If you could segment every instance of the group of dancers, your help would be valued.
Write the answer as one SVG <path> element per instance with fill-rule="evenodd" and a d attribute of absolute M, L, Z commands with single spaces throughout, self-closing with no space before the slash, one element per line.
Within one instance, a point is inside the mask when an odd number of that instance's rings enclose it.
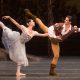
<path fill-rule="evenodd" d="M 63 21 L 65 22 L 60 23 L 56 23 L 52 25 L 49 27 L 44 24 L 41 20 L 41 19 L 31 13 L 30 10 L 26 9 L 24 10 L 25 16 L 26 16 L 30 18 L 31 19 L 27 19 L 26 22 L 26 26 L 20 24 L 15 20 L 11 17 L 9 16 L 3 16 L 2 19 L 8 20 L 13 23 L 16 27 L 20 29 L 22 31 L 21 35 L 19 32 L 15 31 L 14 31 L 6 26 L 1 20 L 0 23 L 0 28 L 3 30 L 2 35 L 2 41 L 6 49 L 9 53 L 10 59 L 16 63 L 17 65 L 16 76 L 24 76 L 27 74 L 21 73 L 21 66 L 26 66 L 30 65 L 28 63 L 28 61 L 25 48 L 25 43 L 32 39 L 34 36 L 38 36 L 47 37 L 50 39 L 51 43 L 51 45 L 53 53 L 53 58 L 51 62 L 50 67 L 49 75 L 52 76 L 57 76 L 57 73 L 55 71 L 56 66 L 58 62 L 60 50 L 59 42 L 62 42 L 64 40 L 73 33 L 78 32 L 80 32 L 80 29 L 75 26 L 74 27 L 71 25 L 72 17 L 70 16 L 66 16 L 65 20 Z M 44 32 L 43 34 L 33 30 L 33 29 L 35 25 L 36 22 L 39 26 Z"/>

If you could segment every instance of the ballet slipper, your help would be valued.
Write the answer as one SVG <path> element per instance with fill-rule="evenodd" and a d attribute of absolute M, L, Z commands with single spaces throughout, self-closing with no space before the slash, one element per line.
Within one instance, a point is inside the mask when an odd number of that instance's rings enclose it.
<path fill-rule="evenodd" d="M 26 76 L 26 74 L 22 73 L 16 73 L 16 76 Z"/>

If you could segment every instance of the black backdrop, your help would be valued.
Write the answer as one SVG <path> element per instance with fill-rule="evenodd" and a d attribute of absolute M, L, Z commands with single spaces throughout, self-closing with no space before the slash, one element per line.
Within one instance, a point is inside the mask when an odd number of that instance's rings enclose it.
<path fill-rule="evenodd" d="M 23 10 L 26 8 L 30 9 L 30 10 L 40 18 L 41 18 L 43 22 L 47 25 L 50 25 L 52 21 L 53 22 L 59 22 L 63 20 L 64 16 L 69 15 L 71 15 L 73 18 L 73 24 L 76 25 L 74 24 L 78 25 L 79 28 L 80 24 L 80 13 L 76 8 L 77 5 L 74 4 L 73 6 L 64 6 L 66 5 L 66 1 L 68 0 L 45 0 L 47 1 L 43 0 L 17 0 L 13 1 L 15 0 L 0 0 L 0 20 L 2 16 L 5 15 L 9 15 L 11 16 L 19 22 L 19 23 L 24 24 L 25 24 L 24 19 Z M 28 53 L 41 56 L 51 56 L 52 54 L 50 43 L 51 42 L 47 39 L 49 38 L 34 37 L 30 42 L 26 43 L 26 49 L 27 53 Z M 60 43 L 60 46 L 61 52 L 59 53 L 63 56 L 80 56 L 80 33 L 76 33 L 76 34 L 71 35 L 69 38 L 64 41 L 65 42 Z M 4 48 L 3 43 L 2 45 L 1 36 L 2 30 L 0 30 L 0 47 L 3 48 Z M 35 29 L 40 32 L 42 33 L 41 29 L 37 27 Z M 19 30 L 17 29 L 12 27 L 13 26 L 11 23 L 11 27 L 9 26 L 7 27 L 9 27 L 13 29 L 14 30 Z M 6 24 L 10 25 L 8 24 L 10 24 L 10 22 Z"/>

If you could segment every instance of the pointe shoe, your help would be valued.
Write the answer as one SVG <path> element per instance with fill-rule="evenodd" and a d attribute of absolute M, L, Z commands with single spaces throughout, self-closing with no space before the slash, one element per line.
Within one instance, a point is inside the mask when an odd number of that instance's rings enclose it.
<path fill-rule="evenodd" d="M 16 73 L 16 76 L 26 76 L 26 74 L 20 73 Z"/>
<path fill-rule="evenodd" d="M 20 76 L 25 76 L 27 74 L 20 73 Z"/>

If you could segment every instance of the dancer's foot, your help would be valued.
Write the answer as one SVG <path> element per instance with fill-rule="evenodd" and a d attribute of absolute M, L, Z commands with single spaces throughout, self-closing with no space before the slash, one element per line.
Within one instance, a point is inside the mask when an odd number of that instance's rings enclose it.
<path fill-rule="evenodd" d="M 49 75 L 52 76 L 57 76 L 59 75 L 55 72 L 49 72 Z"/>
<path fill-rule="evenodd" d="M 29 9 L 24 9 L 25 15 L 32 15 L 32 14 Z"/>
<path fill-rule="evenodd" d="M 51 64 L 50 66 L 50 70 L 49 75 L 52 76 L 58 76 L 58 75 L 55 71 L 56 65 L 55 64 Z"/>
<path fill-rule="evenodd" d="M 16 76 L 26 76 L 26 74 L 20 73 L 16 73 Z"/>
<path fill-rule="evenodd" d="M 33 15 L 29 9 L 24 9 L 24 12 L 25 16 L 26 16 L 32 19 L 35 19 L 36 17 L 37 16 Z"/>

